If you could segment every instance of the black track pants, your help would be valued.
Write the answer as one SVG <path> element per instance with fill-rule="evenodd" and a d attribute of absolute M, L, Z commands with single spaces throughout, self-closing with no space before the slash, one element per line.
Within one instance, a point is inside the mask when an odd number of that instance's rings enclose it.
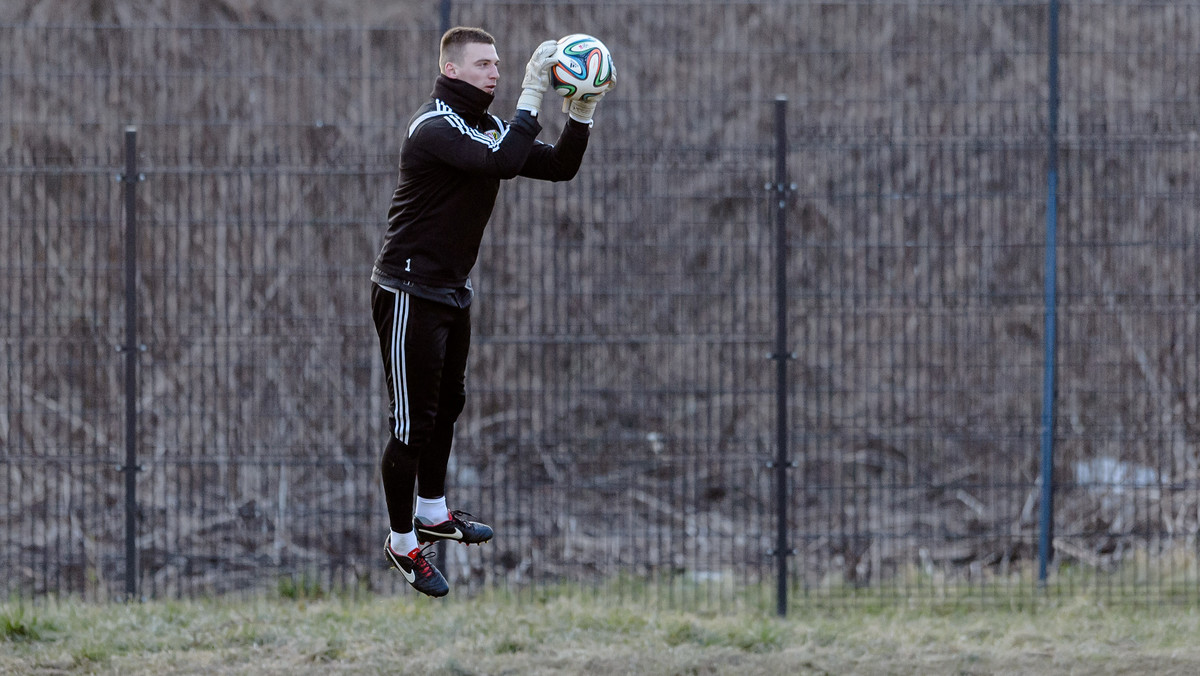
<path fill-rule="evenodd" d="M 405 292 L 373 284 L 372 299 L 374 320 L 379 337 L 389 399 L 389 422 L 391 437 L 383 453 L 381 472 L 392 531 L 411 532 L 414 487 L 424 499 L 445 496 L 446 469 L 454 433 L 454 425 L 465 404 L 465 374 L 470 342 L 470 313 L 468 308 L 459 308 L 415 297 Z"/>

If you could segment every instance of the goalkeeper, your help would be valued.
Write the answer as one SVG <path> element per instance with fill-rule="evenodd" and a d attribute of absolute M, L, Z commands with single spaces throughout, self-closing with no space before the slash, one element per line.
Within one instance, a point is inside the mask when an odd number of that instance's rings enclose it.
<path fill-rule="evenodd" d="M 478 28 L 456 27 L 441 37 L 440 70 L 429 100 L 411 116 L 400 152 L 398 185 L 392 195 L 386 232 L 372 271 L 372 303 L 389 397 L 389 436 L 382 456 L 381 473 L 390 526 L 384 549 L 389 561 L 419 593 L 443 597 L 449 590 L 445 577 L 429 562 L 420 545 L 445 539 L 471 544 L 491 540 L 494 530 L 470 515 L 447 507 L 446 476 L 456 422 L 465 405 L 465 377 L 470 341 L 471 272 L 502 180 L 519 176 L 552 181 L 568 181 L 576 175 L 586 149 L 598 96 L 588 102 L 570 102 L 563 131 L 554 145 L 536 141 L 543 96 L 549 88 L 549 72 L 556 45 L 550 40 L 538 46 L 527 64 L 515 115 L 507 122 L 488 112 L 499 77 L 499 60 L 493 36 Z"/>

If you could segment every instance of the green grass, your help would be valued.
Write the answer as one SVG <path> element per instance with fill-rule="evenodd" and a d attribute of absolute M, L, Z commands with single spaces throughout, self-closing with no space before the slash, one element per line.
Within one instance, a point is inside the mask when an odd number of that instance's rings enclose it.
<path fill-rule="evenodd" d="M 0 640 L 12 642 L 31 641 L 37 641 L 42 639 L 43 634 L 54 628 L 38 618 L 36 614 L 28 610 L 23 603 L 5 605 L 0 613 Z"/>
<path fill-rule="evenodd" d="M 598 597 L 540 595 L 537 599 L 494 593 L 482 598 L 427 599 L 408 592 L 392 597 L 322 595 L 314 600 L 285 594 L 246 600 L 157 601 L 138 604 L 89 604 L 64 599 L 0 606 L 0 673 L 241 674 L 419 673 L 461 676 L 491 674 L 962 674 L 1023 673 L 1054 674 L 1200 674 L 1200 611 L 1186 605 L 1149 608 L 1112 607 L 1086 598 L 1048 601 L 1019 608 L 817 607 L 797 605 L 785 620 L 760 610 L 690 612 L 648 608 L 631 599 L 607 602 Z"/>
<path fill-rule="evenodd" d="M 278 579 L 276 591 L 281 598 L 293 600 L 315 600 L 324 598 L 326 594 L 320 582 L 309 574 L 283 576 Z"/>

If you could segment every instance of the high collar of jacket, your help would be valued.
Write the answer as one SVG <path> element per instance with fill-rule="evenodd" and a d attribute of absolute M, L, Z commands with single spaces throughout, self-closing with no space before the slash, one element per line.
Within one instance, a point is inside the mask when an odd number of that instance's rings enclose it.
<path fill-rule="evenodd" d="M 450 78 L 443 74 L 438 76 L 432 93 L 432 97 L 442 100 L 469 123 L 476 124 L 482 119 L 495 96 L 464 81 Z"/>

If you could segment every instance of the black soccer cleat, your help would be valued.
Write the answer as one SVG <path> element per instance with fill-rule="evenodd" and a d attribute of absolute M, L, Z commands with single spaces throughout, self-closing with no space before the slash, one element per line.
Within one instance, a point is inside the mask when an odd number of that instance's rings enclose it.
<path fill-rule="evenodd" d="M 457 541 L 466 544 L 479 544 L 489 541 L 494 535 L 493 529 L 488 525 L 470 520 L 473 515 L 457 510 L 450 512 L 450 518 L 440 523 L 433 524 L 420 517 L 413 519 L 418 542 L 423 544 L 441 540 Z"/>
<path fill-rule="evenodd" d="M 385 552 L 392 566 L 400 571 L 410 585 L 419 592 L 434 597 L 441 597 L 446 595 L 449 590 L 448 584 L 441 572 L 429 562 L 419 548 L 415 549 L 407 555 L 400 554 L 391 549 L 390 534 L 385 542 Z"/>

